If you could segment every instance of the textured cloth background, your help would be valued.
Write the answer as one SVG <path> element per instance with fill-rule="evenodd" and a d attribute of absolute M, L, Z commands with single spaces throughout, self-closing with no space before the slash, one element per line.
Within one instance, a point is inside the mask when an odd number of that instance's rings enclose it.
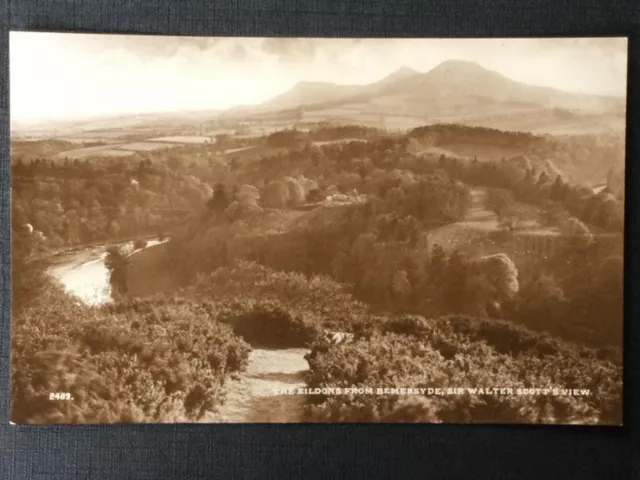
<path fill-rule="evenodd" d="M 219 2 L 163 0 L 146 1 L 0 0 L 0 210 L 0 288 L 0 480 L 53 478 L 64 479 L 260 478 L 289 479 L 316 477 L 332 479 L 344 478 L 549 479 L 640 479 L 639 454 L 640 319 L 638 305 L 638 203 L 640 124 L 640 3 L 636 1 L 500 0 L 447 0 L 422 4 L 401 0 L 363 0 L 336 2 L 325 0 L 224 0 Z M 455 36 L 630 35 L 627 189 L 625 428 L 552 427 L 408 426 L 321 425 L 103 426 L 17 427 L 9 425 L 9 250 L 8 29 L 204 35 L 369 36 Z M 47 82 L 47 72 L 43 70 L 41 81 Z"/>

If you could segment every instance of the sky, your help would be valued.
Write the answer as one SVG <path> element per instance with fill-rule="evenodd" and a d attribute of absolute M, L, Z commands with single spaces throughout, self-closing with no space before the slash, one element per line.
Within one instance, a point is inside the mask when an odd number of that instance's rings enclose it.
<path fill-rule="evenodd" d="M 447 59 L 469 60 L 521 82 L 581 93 L 626 96 L 627 38 L 513 39 L 321 39 L 186 37 L 10 32 L 10 111 L 12 123 L 75 119 L 109 115 L 218 109 L 261 103 L 288 90 L 300 81 L 325 81 L 344 84 L 364 84 L 374 82 L 405 65 L 424 73 Z"/>

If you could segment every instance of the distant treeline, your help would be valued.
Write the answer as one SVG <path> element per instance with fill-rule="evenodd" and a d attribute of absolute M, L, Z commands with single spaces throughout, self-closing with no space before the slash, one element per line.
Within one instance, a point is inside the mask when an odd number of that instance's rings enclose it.
<path fill-rule="evenodd" d="M 153 232 L 162 233 L 187 217 L 191 211 L 200 209 L 211 193 L 211 188 L 190 174 L 173 170 L 165 164 L 154 164 L 150 161 L 133 164 L 124 160 L 106 165 L 89 162 L 64 162 L 60 164 L 37 159 L 29 164 L 17 163 L 13 169 L 14 176 L 12 184 L 12 223 L 15 235 L 30 235 L 40 248 L 53 248 Z"/>

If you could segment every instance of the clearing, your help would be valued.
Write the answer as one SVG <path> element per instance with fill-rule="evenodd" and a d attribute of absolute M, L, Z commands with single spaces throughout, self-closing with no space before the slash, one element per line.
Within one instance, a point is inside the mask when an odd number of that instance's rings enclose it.
<path fill-rule="evenodd" d="M 487 188 L 474 187 L 471 191 L 472 197 L 472 205 L 463 220 L 442 226 L 428 231 L 428 238 L 429 248 L 436 244 L 441 246 L 445 251 L 450 252 L 457 249 L 464 249 L 468 250 L 473 247 L 479 253 L 486 254 L 502 244 L 494 240 L 494 235 L 500 232 L 497 216 L 485 207 Z M 514 234 L 518 235 L 525 234 L 540 236 L 541 235 L 557 235 L 556 231 L 541 226 L 535 218 L 536 211 L 535 207 L 524 204 L 518 204 L 520 209 L 525 212 L 531 219 L 521 222 Z"/>

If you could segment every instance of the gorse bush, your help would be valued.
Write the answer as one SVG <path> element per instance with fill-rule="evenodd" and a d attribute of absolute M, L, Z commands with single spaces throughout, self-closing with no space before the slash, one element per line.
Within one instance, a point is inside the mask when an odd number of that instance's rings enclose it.
<path fill-rule="evenodd" d="M 277 302 L 264 301 L 259 303 L 245 302 L 240 302 L 227 305 L 209 304 L 209 308 L 217 312 L 217 318 L 222 322 L 231 326 L 234 332 L 252 345 L 273 348 L 286 348 L 303 347 L 309 345 L 321 333 L 321 320 L 313 314 L 292 312 Z"/>
<path fill-rule="evenodd" d="M 195 285 L 184 290 L 184 296 L 194 296 L 213 302 L 217 301 L 251 303 L 274 302 L 290 312 L 299 312 L 316 317 L 318 321 L 335 328 L 349 327 L 355 317 L 366 313 L 368 309 L 366 305 L 354 299 L 345 286 L 326 276 L 316 276 L 308 277 L 299 273 L 277 271 L 253 262 L 240 261 L 230 266 L 217 269 L 210 275 L 201 277 Z"/>
<path fill-rule="evenodd" d="M 307 357 L 310 367 L 308 382 L 310 388 L 366 388 L 512 388 L 514 392 L 519 388 L 589 389 L 587 396 L 477 395 L 467 392 L 454 395 L 355 395 L 311 396 L 307 412 L 310 421 L 374 422 L 544 423 L 563 423 L 620 424 L 622 415 L 621 384 L 621 365 L 595 352 L 532 333 L 523 328 L 504 322 L 457 316 L 428 319 L 418 316 L 402 316 L 397 318 L 374 317 L 360 324 L 353 342 L 339 345 L 330 345 L 323 338 L 314 343 Z"/>
<path fill-rule="evenodd" d="M 219 322 L 204 309 L 188 301 L 153 299 L 141 301 L 130 301 L 100 308 L 82 307 L 62 297 L 59 301 L 37 309 L 26 310 L 13 321 L 11 379 L 12 402 L 11 419 L 17 423 L 96 423 L 197 421 L 208 411 L 214 411 L 224 398 L 223 385 L 227 377 L 246 369 L 250 346 L 234 334 L 230 327 Z M 74 398 L 70 401 L 48 399 L 51 392 L 69 392 Z"/>
<path fill-rule="evenodd" d="M 321 333 L 322 329 L 353 330 L 356 320 L 367 312 L 367 307 L 354 299 L 344 286 L 326 276 L 307 277 L 301 273 L 279 272 L 252 262 L 240 261 L 231 266 L 220 268 L 207 276 L 201 276 L 196 284 L 183 290 L 180 294 L 186 297 L 199 299 L 211 315 L 232 326 L 235 332 L 253 345 L 282 348 L 307 346 Z"/>

